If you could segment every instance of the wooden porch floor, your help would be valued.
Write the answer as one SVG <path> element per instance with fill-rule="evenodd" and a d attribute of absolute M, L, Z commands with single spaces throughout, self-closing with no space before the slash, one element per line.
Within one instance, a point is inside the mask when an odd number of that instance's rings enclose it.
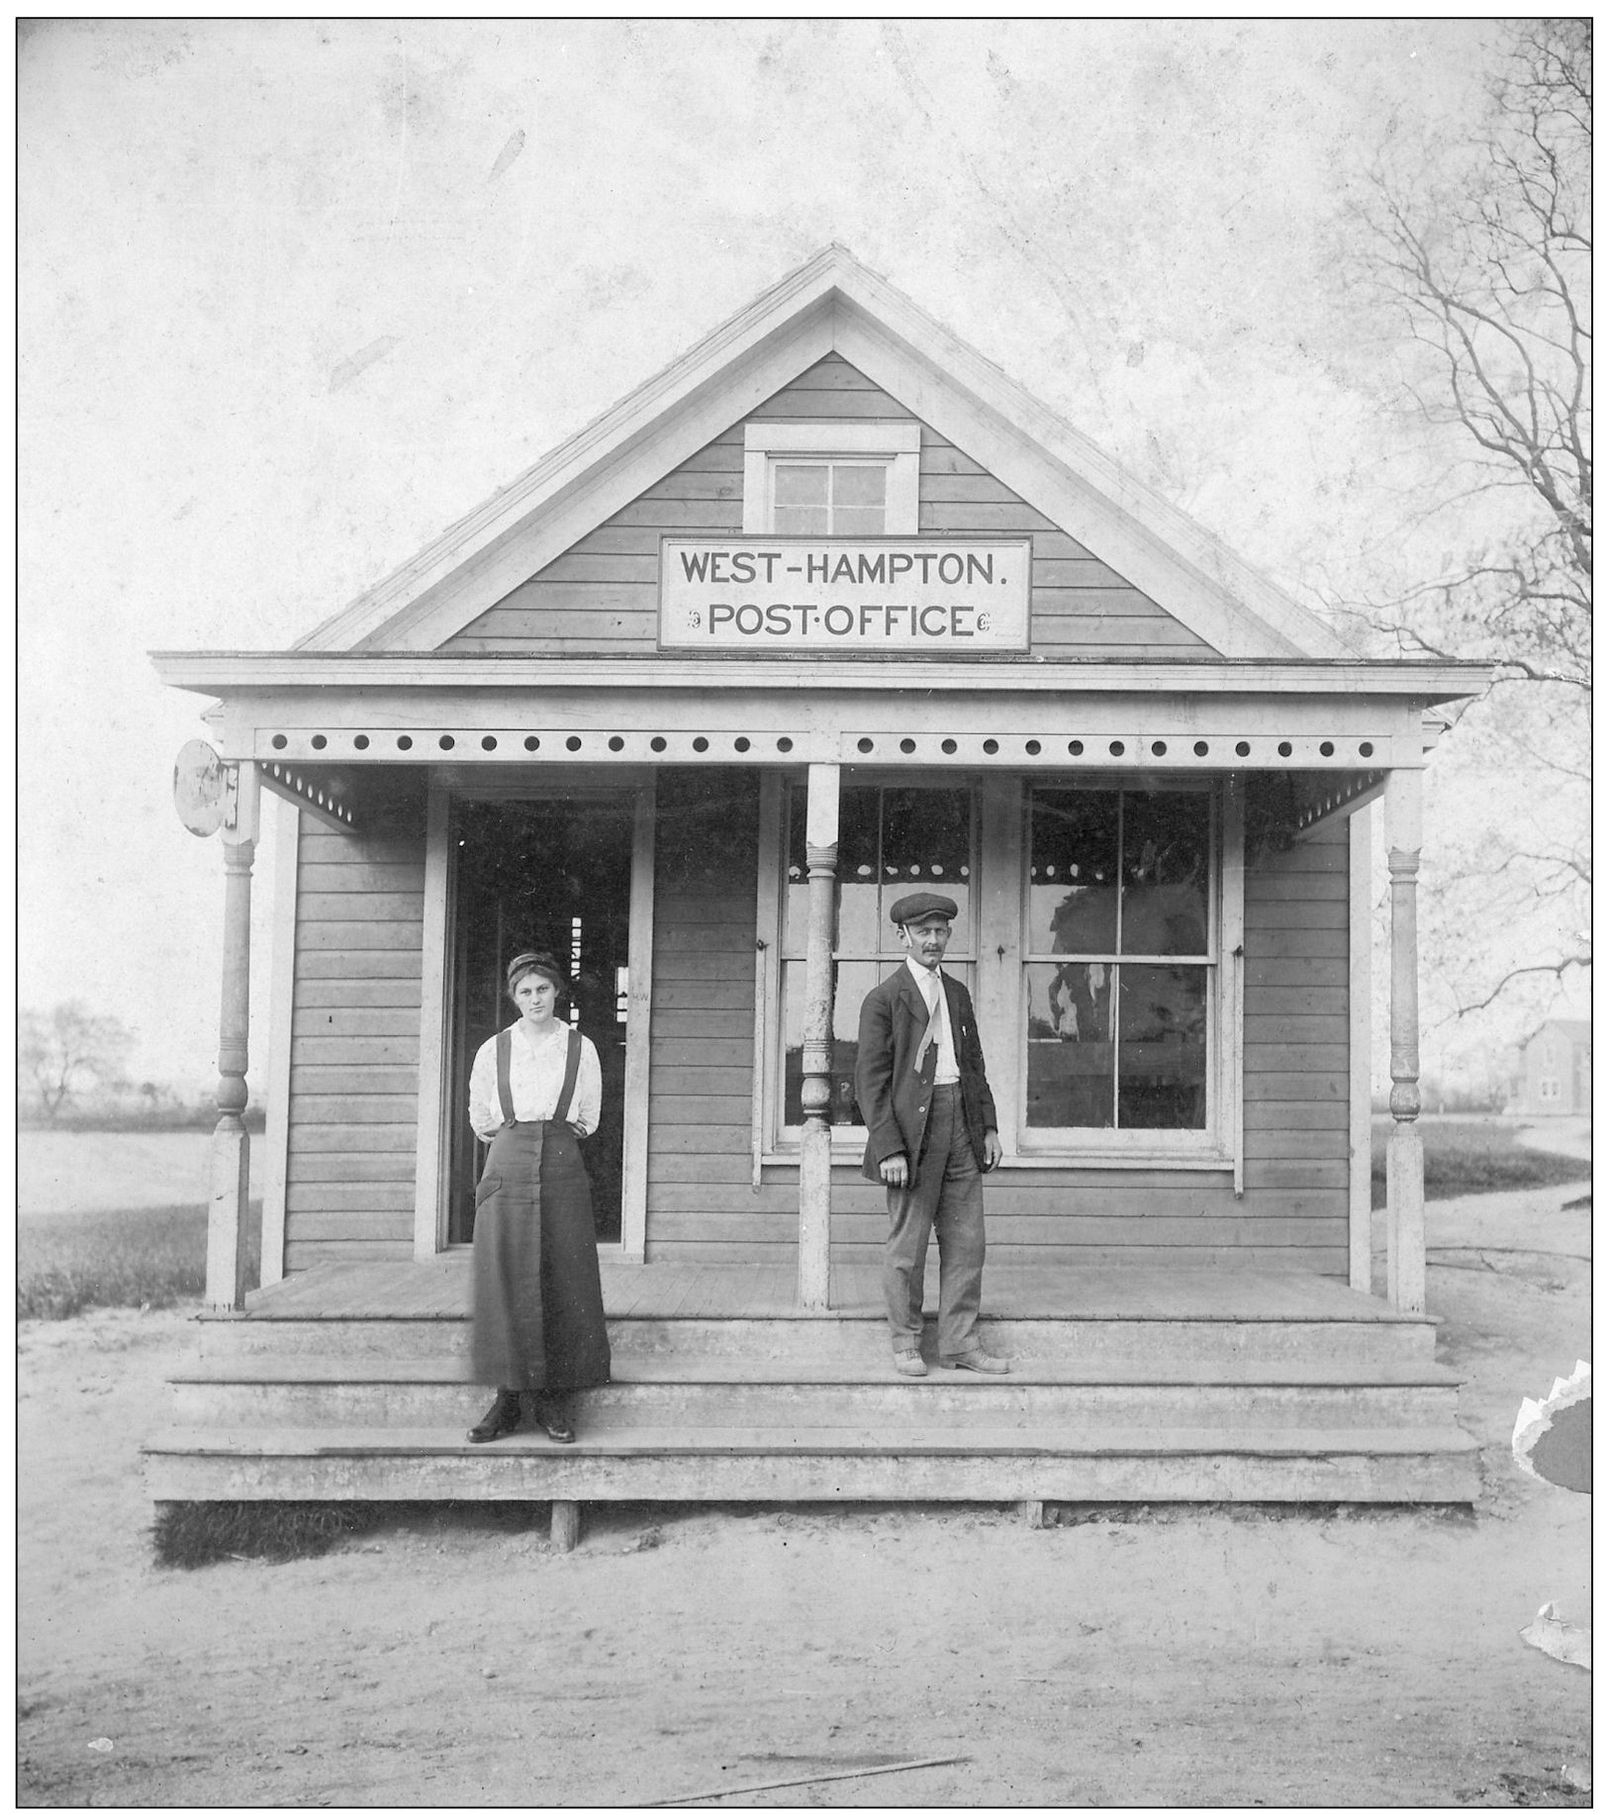
<path fill-rule="evenodd" d="M 995 1264 L 988 1258 L 981 1313 L 986 1319 L 1283 1321 L 1303 1319 L 1356 1323 L 1429 1323 L 1431 1318 L 1398 1312 L 1385 1302 L 1338 1281 L 1305 1272 L 1141 1263 L 1100 1266 L 1069 1262 Z M 793 1264 L 601 1263 L 605 1308 L 611 1319 L 803 1319 L 884 1320 L 877 1260 L 839 1262 L 832 1268 L 830 1311 L 805 1311 L 796 1303 L 796 1273 Z M 245 1316 L 253 1320 L 346 1318 L 462 1321 L 470 1312 L 470 1256 L 462 1250 L 418 1262 L 325 1264 L 249 1294 Z M 937 1302 L 934 1255 L 925 1293 L 928 1307 Z"/>

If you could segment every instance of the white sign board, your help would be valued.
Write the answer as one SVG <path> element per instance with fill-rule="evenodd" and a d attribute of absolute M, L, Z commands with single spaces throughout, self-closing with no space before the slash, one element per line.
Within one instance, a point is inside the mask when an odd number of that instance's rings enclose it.
<path fill-rule="evenodd" d="M 952 657 L 1022 652 L 1029 648 L 1031 545 L 1027 538 L 663 538 L 659 630 L 663 649 L 778 654 L 824 652 L 858 655 L 926 654 Z"/>

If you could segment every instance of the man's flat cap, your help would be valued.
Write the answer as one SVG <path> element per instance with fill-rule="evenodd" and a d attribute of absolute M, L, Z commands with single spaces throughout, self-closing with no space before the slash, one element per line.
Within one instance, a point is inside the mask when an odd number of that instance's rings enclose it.
<path fill-rule="evenodd" d="M 938 916 L 952 922 L 959 910 L 957 902 L 945 896 L 932 892 L 918 892 L 898 898 L 889 909 L 889 917 L 894 924 L 900 926 L 932 916 Z"/>

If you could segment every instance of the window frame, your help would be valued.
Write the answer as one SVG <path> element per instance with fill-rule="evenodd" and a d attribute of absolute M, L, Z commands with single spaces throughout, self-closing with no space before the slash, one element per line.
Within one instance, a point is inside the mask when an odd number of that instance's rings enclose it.
<path fill-rule="evenodd" d="M 745 534 L 773 534 L 773 468 L 776 463 L 885 465 L 887 472 L 884 536 L 912 536 L 918 533 L 920 424 L 914 419 L 816 420 L 787 419 L 746 422 L 744 429 L 742 529 Z M 852 535 L 836 538 L 829 533 L 823 539 L 873 540 L 877 537 Z"/>

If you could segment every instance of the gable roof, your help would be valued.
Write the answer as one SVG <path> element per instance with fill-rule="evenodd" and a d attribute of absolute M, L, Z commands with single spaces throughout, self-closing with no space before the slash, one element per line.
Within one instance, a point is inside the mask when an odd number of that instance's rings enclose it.
<path fill-rule="evenodd" d="M 609 516 L 828 353 L 838 353 L 1227 658 L 1351 658 L 1353 653 L 1329 628 L 1187 515 L 1124 471 L 1104 452 L 841 247 L 833 244 L 777 284 L 297 644 L 302 651 L 433 651 Z"/>

